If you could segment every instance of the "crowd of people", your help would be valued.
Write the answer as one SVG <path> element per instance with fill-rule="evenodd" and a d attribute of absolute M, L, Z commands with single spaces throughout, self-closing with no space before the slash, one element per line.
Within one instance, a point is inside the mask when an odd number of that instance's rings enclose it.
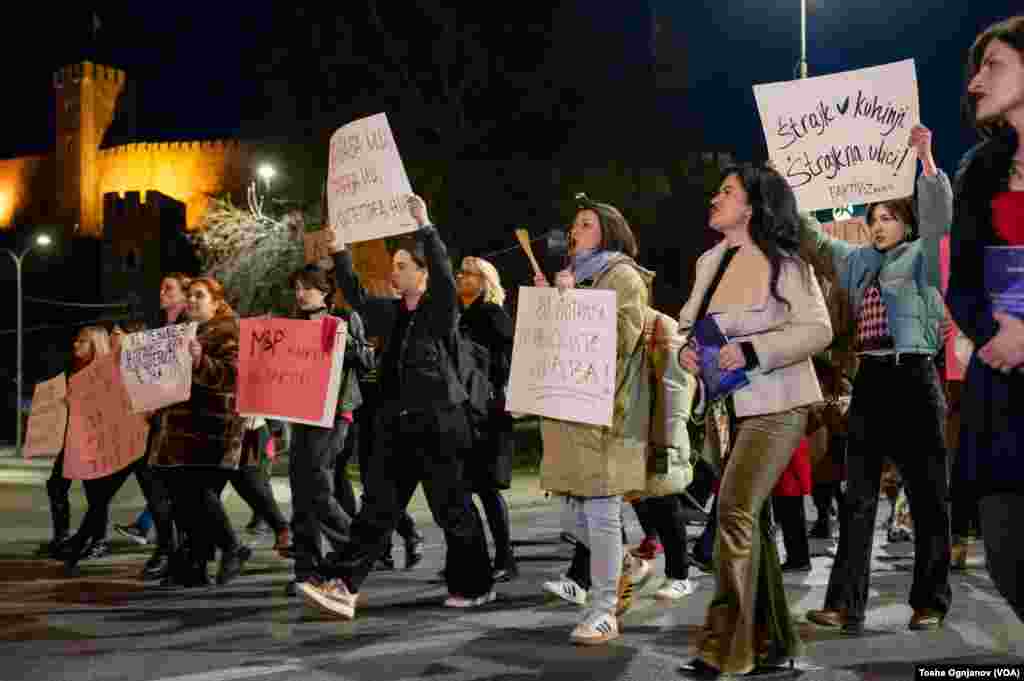
<path fill-rule="evenodd" d="M 642 356 L 655 273 L 641 266 L 636 235 L 618 208 L 579 195 L 564 268 L 535 275 L 534 286 L 616 292 L 615 403 L 610 427 L 542 417 L 541 487 L 561 498 L 564 529 L 576 542 L 571 566 L 542 589 L 584 608 L 569 640 L 582 645 L 602 644 L 621 636 L 621 618 L 657 552 L 665 552 L 665 580 L 656 597 L 670 603 L 693 593 L 692 565 L 715 574 L 715 587 L 691 670 L 696 675 L 743 674 L 792 660 L 801 649 L 781 575 L 811 569 L 804 495 L 812 495 L 818 514 L 809 536 L 839 539 L 823 608 L 806 613 L 810 622 L 855 636 L 864 632 L 878 502 L 886 465 L 898 472 L 913 523 L 894 500 L 893 519 L 915 542 L 910 630 L 940 628 L 954 603 L 949 570 L 962 567 L 975 516 L 994 585 L 1024 622 L 1024 554 L 1009 534 L 1013 517 L 1024 513 L 1024 421 L 1018 411 L 1024 389 L 1024 320 L 995 310 L 985 288 L 985 247 L 1024 244 L 1024 15 L 991 26 L 969 51 L 965 112 L 984 140 L 965 156 L 954 183 L 934 163 L 931 131 L 917 124 L 906 141 L 922 164 L 914 196 L 870 204 L 865 212 L 872 243 L 853 244 L 830 237 L 798 203 L 786 179 L 771 166 L 739 165 L 727 169 L 710 203 L 708 225 L 723 238 L 697 260 L 695 283 L 679 315 L 681 367 L 699 379 L 705 374 L 690 334 L 699 321 L 711 315 L 729 340 L 718 356 L 718 371 L 745 370 L 747 383 L 726 396 L 710 398 L 705 381 L 697 381 L 692 410 L 699 429 L 693 452 L 699 478 L 690 491 L 714 502 L 703 536 L 688 550 L 682 495 L 636 499 L 648 476 L 651 391 Z M 518 577 L 506 500 L 514 451 L 513 420 L 505 405 L 514 335 L 499 271 L 488 260 L 468 256 L 454 273 L 441 233 L 418 196 L 408 206 L 418 228 L 393 250 L 392 296 L 373 296 L 356 273 L 347 247 L 332 247 L 333 269 L 308 265 L 291 276 L 298 319 L 341 318 L 348 326 L 344 371 L 333 428 L 292 424 L 288 459 L 293 517 L 286 519 L 273 496 L 267 469 L 275 424 L 240 416 L 235 408 L 240 323 L 221 284 L 208 277 L 167 276 L 160 285 L 161 325 L 188 319 L 199 325 L 189 349 L 194 380 L 189 401 L 153 412 L 147 452 L 131 466 L 85 485 L 88 507 L 78 532 L 70 536 L 69 485 L 59 456 L 48 484 L 54 535 L 39 553 L 64 560 L 70 574 L 81 560 L 110 553 L 106 534 L 111 498 L 134 472 L 147 500 L 146 518 L 117 530 L 143 542 L 152 524 L 157 547 L 141 577 L 183 587 L 209 584 L 208 563 L 220 555 L 216 581 L 223 585 L 241 574 L 252 551 L 240 541 L 220 497 L 228 482 L 253 509 L 252 528 L 263 524 L 275 534 L 274 550 L 295 564 L 288 592 L 329 616 L 352 620 L 367 579 L 375 569 L 393 569 L 392 534 L 403 538 L 406 569 L 421 563 L 423 540 L 406 508 L 420 483 L 445 543 L 446 608 L 474 608 L 495 601 L 495 584 Z M 457 362 L 461 334 L 487 350 L 491 396 L 483 425 L 471 418 Z M 72 343 L 71 373 L 118 349 L 120 336 L 141 326 L 83 328 Z M 963 384 L 948 386 L 935 364 L 952 335 L 950 318 L 974 347 Z M 855 371 L 838 370 L 827 358 L 845 324 L 853 330 Z M 630 501 L 645 531 L 644 542 L 629 551 L 622 526 Z M 937 244 L 951 234 L 950 281 L 943 297 Z M 363 497 L 358 501 L 345 470 L 357 450 Z M 913 447 L 892 446 L 894 416 L 916 439 Z M 480 498 L 494 547 L 493 556 L 473 495 Z M 781 527 L 786 560 L 781 562 L 774 528 Z"/>

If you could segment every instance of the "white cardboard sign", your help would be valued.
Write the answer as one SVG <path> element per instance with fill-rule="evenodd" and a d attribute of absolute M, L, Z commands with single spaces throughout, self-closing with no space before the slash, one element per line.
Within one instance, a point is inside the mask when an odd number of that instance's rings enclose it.
<path fill-rule="evenodd" d="M 753 87 L 770 157 L 775 167 L 788 181 L 796 194 L 801 212 L 901 198 L 913 195 L 917 155 L 909 145 L 910 129 L 920 121 L 917 81 L 914 60 L 906 60 L 890 64 L 800 80 L 757 85 Z"/>
<path fill-rule="evenodd" d="M 338 129 L 331 137 L 327 193 L 328 200 L 329 224 L 334 228 L 339 239 L 351 243 L 387 237 L 412 231 L 417 227 L 408 209 L 407 200 L 412 190 L 385 113 L 380 113 L 350 123 Z"/>
<path fill-rule="evenodd" d="M 611 426 L 616 385 L 616 354 L 617 330 L 616 293 L 610 290 L 571 289 L 563 293 L 554 288 L 520 287 L 507 402 L 508 411 L 596 425 Z"/>

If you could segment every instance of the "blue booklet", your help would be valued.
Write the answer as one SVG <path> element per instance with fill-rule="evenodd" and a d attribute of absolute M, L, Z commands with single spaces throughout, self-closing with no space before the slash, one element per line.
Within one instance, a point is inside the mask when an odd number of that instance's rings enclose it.
<path fill-rule="evenodd" d="M 728 371 L 721 370 L 718 365 L 720 350 L 729 342 L 712 316 L 705 316 L 695 323 L 692 336 L 695 343 L 703 380 L 707 389 L 707 400 L 712 401 L 721 398 L 750 383 L 745 370 L 739 369 Z"/>
<path fill-rule="evenodd" d="M 993 310 L 1008 313 L 1024 319 L 1024 247 L 1016 246 L 991 246 L 985 248 L 984 267 L 984 281 L 986 290 L 992 302 Z"/>

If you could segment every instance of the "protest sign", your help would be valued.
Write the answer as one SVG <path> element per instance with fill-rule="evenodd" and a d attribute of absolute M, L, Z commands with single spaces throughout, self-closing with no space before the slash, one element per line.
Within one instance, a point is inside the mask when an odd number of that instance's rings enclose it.
<path fill-rule="evenodd" d="M 63 449 L 68 417 L 67 398 L 67 383 L 66 374 L 62 373 L 55 377 L 37 384 L 33 394 L 23 454 L 26 459 L 35 456 L 56 456 Z"/>
<path fill-rule="evenodd" d="M 317 320 L 265 318 L 243 318 L 240 323 L 240 342 L 237 411 L 244 416 L 257 416 L 329 428 L 333 427 L 340 390 L 347 330 L 345 322 L 333 317 Z"/>
<path fill-rule="evenodd" d="M 133 412 L 138 413 L 153 410 L 188 400 L 191 394 L 192 372 L 192 359 L 188 349 L 188 341 L 196 336 L 196 323 L 190 322 L 126 335 L 122 341 L 120 364 L 122 379 L 127 390 Z"/>
<path fill-rule="evenodd" d="M 385 113 L 380 113 L 350 123 L 338 129 L 331 137 L 327 189 L 328 225 L 334 228 L 339 242 L 350 243 L 376 239 L 413 231 L 418 228 L 407 207 L 407 199 L 412 190 Z M 316 262 L 327 256 L 326 245 L 322 232 L 312 232 L 303 235 L 307 262 Z"/>
<path fill-rule="evenodd" d="M 130 401 L 118 366 L 113 355 L 103 355 L 95 359 L 86 367 L 71 376 L 68 387 L 69 422 L 63 470 L 64 478 L 83 480 L 105 477 L 124 468 L 145 454 L 149 424 L 143 415 L 132 413 Z"/>
<path fill-rule="evenodd" d="M 617 326 L 616 296 L 614 291 L 575 289 L 563 292 L 553 288 L 520 287 L 516 326 L 506 407 L 511 412 L 533 414 L 570 421 L 607 426 L 612 424 L 615 391 Z"/>
<path fill-rule="evenodd" d="M 891 64 L 800 80 L 757 85 L 753 87 L 771 161 L 788 181 L 796 194 L 801 211 L 810 211 L 840 206 L 888 200 L 913 195 L 917 153 L 909 146 L 910 129 L 919 122 L 919 105 L 915 66 L 912 59 Z"/>

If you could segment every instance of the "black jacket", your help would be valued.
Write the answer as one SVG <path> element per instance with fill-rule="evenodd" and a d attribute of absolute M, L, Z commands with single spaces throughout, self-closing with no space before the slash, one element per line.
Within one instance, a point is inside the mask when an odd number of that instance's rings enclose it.
<path fill-rule="evenodd" d="M 381 395 L 397 395 L 397 406 L 403 409 L 429 409 L 449 407 L 463 402 L 468 398 L 455 373 L 449 352 L 458 314 L 455 280 L 445 246 L 434 226 L 426 226 L 415 233 L 416 238 L 422 242 L 429 275 L 427 290 L 421 299 L 404 334 L 389 333 L 382 356 L 383 362 L 396 361 L 398 367 L 380 366 Z M 379 304 L 380 299 L 370 296 L 353 270 L 351 257 L 347 250 L 335 254 L 335 274 L 338 286 L 351 306 L 357 311 Z M 403 301 L 397 298 L 389 302 L 395 307 L 396 324 Z M 389 385 L 391 380 L 398 380 L 398 385 Z"/>
<path fill-rule="evenodd" d="M 993 226 L 991 202 L 996 193 L 1007 190 L 1010 162 L 1017 149 L 1018 139 L 1011 129 L 973 148 L 964 158 L 957 176 L 950 254 L 950 280 L 946 298 L 953 320 L 980 350 L 999 330 L 984 283 L 984 248 L 990 245 L 1005 245 Z M 974 352 L 968 365 L 961 405 L 961 424 L 954 476 L 958 493 L 979 497 L 998 492 L 1020 492 L 1024 487 L 1024 420 L 1020 417 L 1019 406 L 1024 400 L 1024 374 L 1018 371 L 1005 375 L 983 364 Z"/>
<path fill-rule="evenodd" d="M 503 394 L 508 382 L 511 355 L 514 336 L 514 325 L 512 320 L 503 308 L 493 303 L 484 302 L 482 295 L 461 313 L 459 323 L 460 327 L 471 339 L 487 348 L 491 359 L 490 377 L 498 394 Z"/>

